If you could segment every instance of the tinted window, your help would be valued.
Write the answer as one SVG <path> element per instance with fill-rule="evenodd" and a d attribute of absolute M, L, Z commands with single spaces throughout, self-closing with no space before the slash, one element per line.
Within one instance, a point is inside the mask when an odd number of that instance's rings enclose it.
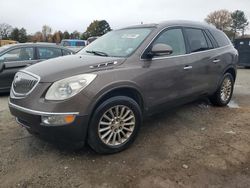
<path fill-rule="evenodd" d="M 67 41 L 62 41 L 62 45 L 65 46 L 71 46 L 71 43 Z"/>
<path fill-rule="evenodd" d="M 191 52 L 195 52 L 202 51 L 209 49 L 209 47 L 207 41 L 203 32 L 201 29 L 194 29 L 189 28 L 185 29 L 187 37 L 187 41 L 188 40 Z"/>
<path fill-rule="evenodd" d="M 206 33 L 204 32 L 205 37 L 209 48 L 210 49 L 214 48 L 213 47 L 212 43 L 210 39 Z"/>
<path fill-rule="evenodd" d="M 63 54 L 63 56 L 67 55 L 71 55 L 72 53 L 71 52 L 66 50 L 62 50 Z"/>
<path fill-rule="evenodd" d="M 171 29 L 166 31 L 165 31 L 154 41 L 153 45 L 161 43 L 166 44 L 172 47 L 173 51 L 172 56 L 175 55 L 181 55 L 186 53 L 185 44 L 183 34 L 181 29 Z"/>
<path fill-rule="evenodd" d="M 54 58 L 59 56 L 63 56 L 62 55 L 61 49 L 56 48 L 52 48 L 38 47 L 38 58 L 41 59 L 47 59 Z"/>
<path fill-rule="evenodd" d="M 76 46 L 85 46 L 85 42 L 76 42 Z"/>
<path fill-rule="evenodd" d="M 226 46 L 231 44 L 230 40 L 228 38 L 222 31 L 216 30 L 210 30 L 211 33 L 217 42 L 220 48 L 221 47 Z"/>
<path fill-rule="evenodd" d="M 33 60 L 34 58 L 34 52 L 33 48 L 17 48 L 19 49 L 15 49 L 11 50 L 0 57 L 0 61 L 6 61 L 4 62 L 14 61 L 18 61 Z"/>

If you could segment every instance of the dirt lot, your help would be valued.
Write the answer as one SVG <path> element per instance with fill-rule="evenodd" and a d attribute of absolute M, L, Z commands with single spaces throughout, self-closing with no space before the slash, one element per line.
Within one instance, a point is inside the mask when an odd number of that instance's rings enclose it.
<path fill-rule="evenodd" d="M 250 188 L 250 70 L 239 69 L 233 100 L 231 107 L 221 108 L 212 107 L 206 101 L 202 101 L 186 105 L 175 110 L 152 117 L 144 123 L 138 138 L 131 148 L 119 154 L 102 156 L 96 154 L 86 147 L 78 153 L 60 149 L 30 135 L 23 129 L 15 123 L 14 119 L 10 114 L 7 105 L 8 96 L 0 96 L 0 187 L 123 187 L 172 187 L 215 187 L 245 187 Z"/>

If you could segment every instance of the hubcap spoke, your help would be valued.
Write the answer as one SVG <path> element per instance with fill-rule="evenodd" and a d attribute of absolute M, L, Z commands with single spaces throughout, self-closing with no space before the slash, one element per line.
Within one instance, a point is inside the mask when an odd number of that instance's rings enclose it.
<path fill-rule="evenodd" d="M 109 127 L 105 127 L 107 128 L 103 128 L 99 130 L 99 132 L 103 132 L 109 130 L 111 128 Z"/>
<path fill-rule="evenodd" d="M 101 125 L 105 125 L 110 126 L 111 122 L 105 122 L 101 121 L 100 123 Z"/>
<path fill-rule="evenodd" d="M 110 143 L 109 142 L 111 139 L 114 133 L 112 131 L 111 133 L 107 140 L 106 139 L 106 143 Z"/>
<path fill-rule="evenodd" d="M 134 113 L 129 107 L 122 105 L 116 105 L 107 110 L 102 116 L 99 121 L 98 128 L 98 133 L 99 137 L 103 143 L 111 146 L 115 146 L 120 145 L 127 141 L 130 137 L 132 134 L 134 130 L 136 121 L 135 122 L 135 117 Z"/>
<path fill-rule="evenodd" d="M 102 139 L 103 139 L 112 132 L 111 131 L 110 129 L 109 131 L 107 131 L 103 136 L 102 134 Z"/>

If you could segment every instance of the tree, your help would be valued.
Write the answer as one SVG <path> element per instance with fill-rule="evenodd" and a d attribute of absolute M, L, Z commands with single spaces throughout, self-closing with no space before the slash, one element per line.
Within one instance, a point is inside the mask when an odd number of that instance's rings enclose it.
<path fill-rule="evenodd" d="M 8 39 L 9 38 L 12 31 L 12 26 L 8 24 L 4 23 L 3 23 L 1 24 L 0 25 L 0 39 Z"/>
<path fill-rule="evenodd" d="M 59 30 L 58 32 L 60 37 L 60 42 L 63 38 L 63 33 Z"/>
<path fill-rule="evenodd" d="M 232 22 L 231 27 L 234 33 L 234 40 L 237 33 L 237 31 L 241 31 L 242 32 L 242 36 L 244 36 L 244 33 L 246 29 L 249 24 L 248 19 L 246 17 L 244 12 L 239 10 L 237 10 L 233 12 L 231 16 L 232 18 Z"/>
<path fill-rule="evenodd" d="M 55 32 L 52 38 L 54 40 L 52 41 L 58 44 L 61 42 L 61 37 L 59 32 Z"/>
<path fill-rule="evenodd" d="M 111 31 L 110 25 L 109 24 L 106 20 L 102 20 L 98 21 L 99 20 L 94 20 L 88 27 L 86 31 L 84 33 L 82 37 L 86 39 L 92 36 L 101 36 L 110 31 Z"/>
<path fill-rule="evenodd" d="M 70 38 L 73 39 L 80 39 L 80 35 L 81 35 L 78 31 L 74 31 L 74 32 L 70 34 Z"/>
<path fill-rule="evenodd" d="M 52 31 L 52 28 L 50 26 L 46 25 L 45 24 L 42 28 L 42 33 L 45 41 L 48 41 L 48 36 L 51 35 Z"/>
<path fill-rule="evenodd" d="M 43 40 L 43 33 L 41 32 L 36 32 L 34 36 L 32 38 L 32 42 L 42 42 Z"/>
<path fill-rule="evenodd" d="M 14 28 L 11 33 L 10 36 L 11 39 L 17 41 L 21 43 L 23 43 L 27 42 L 28 38 L 26 30 L 23 28 L 22 28 L 19 30 L 18 28 Z"/>
<path fill-rule="evenodd" d="M 27 42 L 28 38 L 27 34 L 26 29 L 22 28 L 19 30 L 19 34 L 18 41 L 21 43 L 23 43 Z"/>
<path fill-rule="evenodd" d="M 63 39 L 69 39 L 70 37 L 70 35 L 68 31 L 65 31 L 63 34 Z"/>
<path fill-rule="evenodd" d="M 17 41 L 19 41 L 19 29 L 18 28 L 14 28 L 11 33 L 10 36 L 11 39 Z"/>
<path fill-rule="evenodd" d="M 215 11 L 209 14 L 205 20 L 207 23 L 214 25 L 217 29 L 223 30 L 221 31 L 226 31 L 230 30 L 230 27 L 232 23 L 231 13 L 227 10 L 217 10 L 219 11 Z"/>

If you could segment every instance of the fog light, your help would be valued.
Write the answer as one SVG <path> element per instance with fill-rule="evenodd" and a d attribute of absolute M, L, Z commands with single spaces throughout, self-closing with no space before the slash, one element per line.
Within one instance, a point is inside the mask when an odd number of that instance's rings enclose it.
<path fill-rule="evenodd" d="M 42 123 L 48 125 L 62 125 L 72 123 L 75 119 L 75 115 L 51 115 L 49 116 L 42 116 L 41 119 Z"/>

